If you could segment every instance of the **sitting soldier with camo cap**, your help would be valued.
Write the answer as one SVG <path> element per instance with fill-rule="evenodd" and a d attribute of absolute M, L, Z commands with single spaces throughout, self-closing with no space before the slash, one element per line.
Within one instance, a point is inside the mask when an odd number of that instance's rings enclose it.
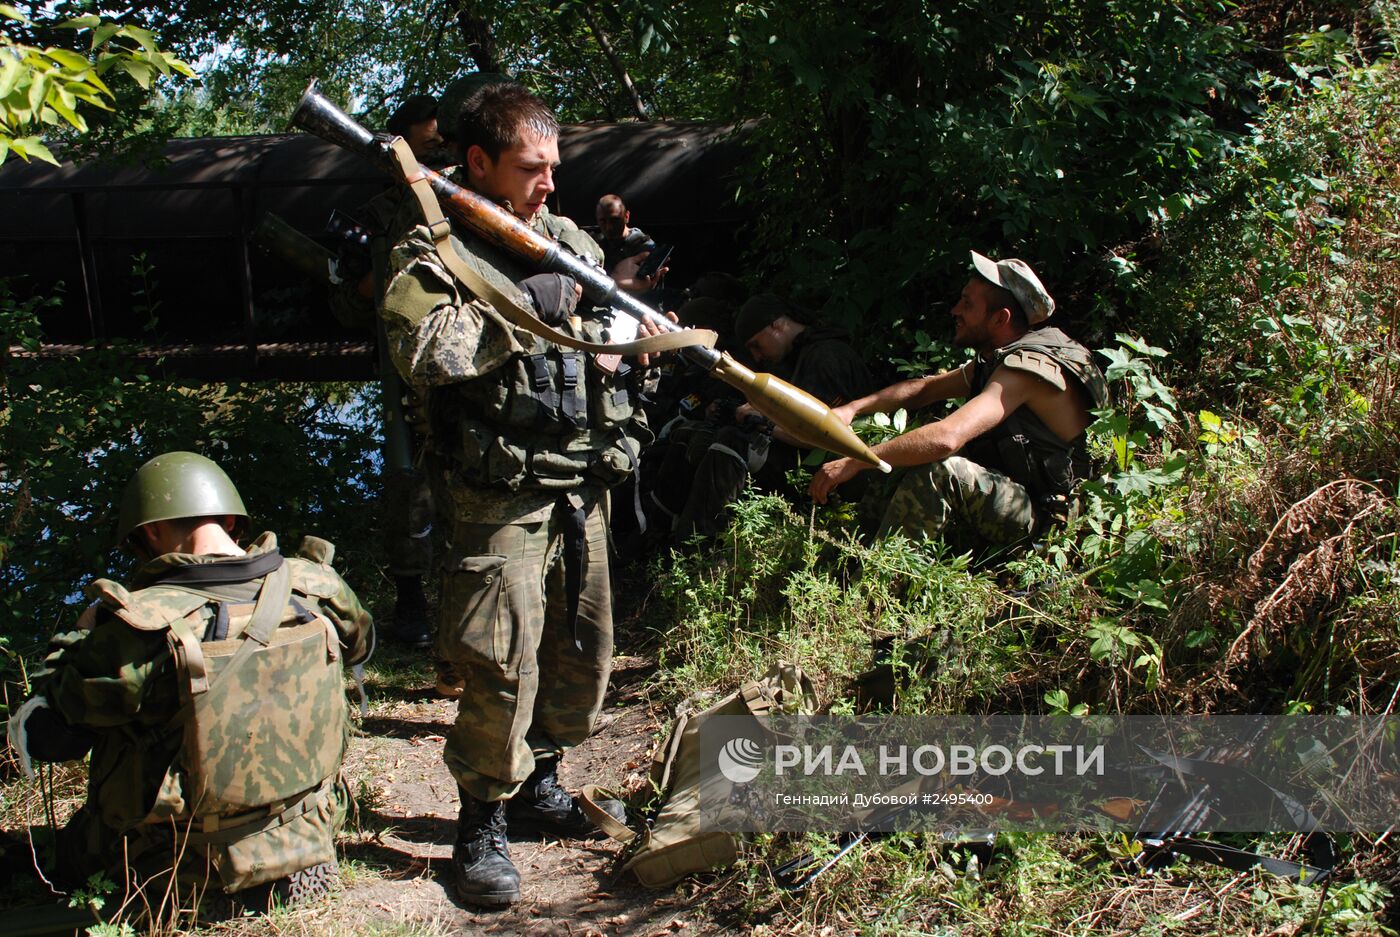
<path fill-rule="evenodd" d="M 348 736 L 343 667 L 364 660 L 372 640 L 372 620 L 332 565 L 333 545 L 307 536 L 294 557 L 283 557 L 271 532 L 239 547 L 248 516 L 234 484 L 214 462 L 191 452 L 170 452 L 143 464 L 127 487 L 121 505 L 117 540 L 142 560 L 129 588 L 99 579 L 85 589 L 91 602 L 72 630 L 53 636 L 51 652 L 32 681 L 34 694 L 10 719 L 9 739 L 27 773 L 32 759 L 53 762 L 91 757 L 86 802 L 57 835 L 54 876 L 71 888 L 99 872 L 144 891 L 148 907 L 162 907 L 170 868 L 175 867 L 182 889 L 223 888 L 241 907 L 264 911 L 274 899 L 290 903 L 327 892 L 336 879 L 335 836 L 350 803 L 340 771 Z"/>
<path fill-rule="evenodd" d="M 943 537 L 961 549 L 1020 546 L 1065 517 L 1073 491 L 1091 472 L 1085 431 L 1093 419 L 1090 410 L 1108 405 L 1107 385 L 1089 350 L 1046 322 L 1056 304 L 1031 268 L 1018 258 L 997 262 L 972 251 L 974 273 L 952 310 L 955 346 L 974 350 L 977 357 L 955 370 L 898 383 L 833 410 L 847 423 L 862 414 L 917 408 L 963 396 L 967 401 L 946 417 L 874 446 L 872 451 L 895 467 L 908 469 L 883 514 L 881 534 L 901 532 L 913 539 Z M 869 467 L 847 457 L 824 464 L 812 480 L 808 493 L 823 504 L 834 489 Z"/>

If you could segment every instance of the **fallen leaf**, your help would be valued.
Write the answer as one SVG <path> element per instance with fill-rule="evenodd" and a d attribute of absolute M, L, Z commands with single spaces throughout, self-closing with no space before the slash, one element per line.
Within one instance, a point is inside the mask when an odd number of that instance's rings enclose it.
<path fill-rule="evenodd" d="M 1106 800 L 1097 807 L 1100 811 L 1113 819 L 1124 822 L 1131 818 L 1146 802 L 1126 797 L 1114 797 Z"/>

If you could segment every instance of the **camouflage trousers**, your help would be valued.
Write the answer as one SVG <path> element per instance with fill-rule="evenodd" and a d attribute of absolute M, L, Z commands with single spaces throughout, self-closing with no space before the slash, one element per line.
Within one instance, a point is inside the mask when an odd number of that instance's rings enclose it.
<path fill-rule="evenodd" d="M 431 536 L 434 502 L 427 479 L 423 473 L 414 471 L 392 471 L 385 473 L 383 480 L 384 488 L 380 503 L 382 536 L 390 574 L 394 576 L 426 576 L 432 569 L 432 540 Z"/>
<path fill-rule="evenodd" d="M 942 461 L 910 469 L 902 479 L 884 512 L 880 527 L 880 536 L 901 533 L 913 540 L 942 538 L 960 550 L 1018 545 L 1030 539 L 1037 529 L 1037 518 L 1032 499 L 1025 488 L 1004 474 L 958 456 L 952 456 Z"/>
<path fill-rule="evenodd" d="M 450 551 L 444 565 L 439 630 L 439 652 L 464 679 L 465 690 L 444 746 L 444 760 L 462 789 L 479 800 L 493 801 L 510 798 L 533 770 L 537 755 L 557 754 L 587 738 L 601 709 L 611 669 L 613 637 L 608 557 L 606 493 L 584 493 L 585 531 L 576 623 L 569 623 L 564 556 L 565 514 L 558 509 L 542 521 L 520 524 L 454 523 Z"/>

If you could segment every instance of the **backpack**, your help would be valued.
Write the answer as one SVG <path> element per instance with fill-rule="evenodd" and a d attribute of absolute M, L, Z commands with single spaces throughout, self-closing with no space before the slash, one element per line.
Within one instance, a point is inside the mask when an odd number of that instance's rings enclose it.
<path fill-rule="evenodd" d="M 705 723 L 715 716 L 750 716 L 768 734 L 766 715 L 776 710 L 810 713 L 815 707 L 815 696 L 809 679 L 797 666 L 780 662 L 763 679 L 746 683 L 739 690 L 700 713 L 679 716 L 666 741 L 654 755 L 650 775 L 653 785 L 663 799 L 649 827 L 638 834 L 620 823 L 596 806 L 595 800 L 603 794 L 595 787 L 588 788 L 581 799 L 581 808 L 609 837 L 632 846 L 621 869 L 632 872 L 641 884 L 653 888 L 666 888 L 690 874 L 733 865 L 739 854 L 739 836 L 732 832 L 702 828 L 700 813 L 702 783 L 699 734 Z"/>
<path fill-rule="evenodd" d="M 183 704 L 168 726 L 183 736 L 177 764 L 183 776 L 184 815 L 176 818 L 191 850 L 203 854 L 214 865 L 226 890 L 231 892 L 271 881 L 316 864 L 335 861 L 336 783 L 348 736 L 338 637 L 331 622 L 290 592 L 290 562 L 285 562 L 266 577 L 255 605 L 220 605 L 219 616 L 227 619 L 230 637 L 209 641 L 194 633 L 188 616 L 171 622 L 168 633 Z"/>

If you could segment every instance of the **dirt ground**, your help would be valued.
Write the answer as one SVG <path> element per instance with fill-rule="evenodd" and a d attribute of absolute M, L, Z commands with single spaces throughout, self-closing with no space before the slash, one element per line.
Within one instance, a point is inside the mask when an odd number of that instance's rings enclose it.
<path fill-rule="evenodd" d="M 708 935 L 729 931 L 693 906 L 685 891 L 650 891 L 614 871 L 620 846 L 607 840 L 589 841 L 539 839 L 511 840 L 512 856 L 522 876 L 522 901 L 506 911 L 482 912 L 457 903 L 451 889 L 450 860 L 457 810 L 456 787 L 442 760 L 443 734 L 452 722 L 456 706 L 426 689 L 387 692 L 371 699 L 371 709 L 351 747 L 346 772 L 362 806 L 358 832 L 344 844 L 347 879 L 328 916 L 344 923 L 363 922 L 367 929 L 423 926 L 461 934 L 582 935 Z M 567 755 L 561 769 L 561 783 L 573 792 L 592 782 L 614 790 L 643 790 L 652 746 L 666 714 L 653 712 L 641 689 L 654 667 L 645 657 L 618 657 L 607 700 L 593 737 Z"/>

